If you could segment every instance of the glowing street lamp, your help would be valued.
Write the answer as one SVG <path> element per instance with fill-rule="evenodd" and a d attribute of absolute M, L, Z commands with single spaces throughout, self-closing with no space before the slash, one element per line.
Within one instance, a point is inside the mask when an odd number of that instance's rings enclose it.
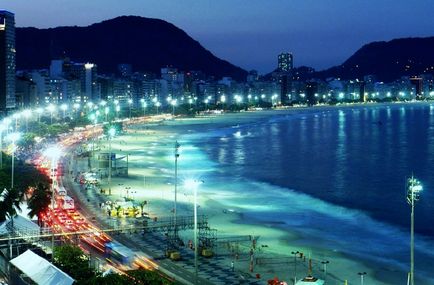
<path fill-rule="evenodd" d="M 141 105 L 142 103 L 143 111 L 143 116 L 145 116 L 146 109 L 147 105 L 147 103 L 146 103 L 144 98 L 142 98 L 141 100 L 140 98 Z"/>
<path fill-rule="evenodd" d="M 156 108 L 156 112 L 158 116 L 158 110 L 161 105 L 161 104 L 158 100 L 155 104 Z"/>
<path fill-rule="evenodd" d="M 129 109 L 129 119 L 131 119 L 131 112 L 133 101 L 132 99 L 128 99 Z"/>
<path fill-rule="evenodd" d="M 49 147 L 45 150 L 44 155 L 45 156 L 51 159 L 50 175 L 51 181 L 51 210 L 53 211 L 51 217 L 52 221 L 52 225 L 54 225 L 54 202 L 55 176 L 56 178 L 55 170 L 57 167 L 57 162 L 60 157 L 62 153 L 61 149 L 55 145 Z M 54 250 L 54 231 L 52 228 L 52 250 Z M 52 256 L 52 261 L 53 259 L 53 254 Z"/>
<path fill-rule="evenodd" d="M 15 133 L 11 133 L 7 136 L 7 140 L 11 141 L 12 143 L 12 159 L 11 164 L 12 162 L 11 173 L 11 190 L 14 186 L 14 165 L 16 146 L 16 142 L 20 139 L 21 135 L 20 133 L 16 132 Z"/>
<path fill-rule="evenodd" d="M 43 109 L 39 107 L 39 108 L 36 109 L 36 113 L 38 114 L 38 123 L 40 123 L 40 118 L 42 114 L 44 111 Z"/>
<path fill-rule="evenodd" d="M 172 106 L 172 115 L 174 118 L 175 114 L 175 108 L 177 104 L 177 100 L 176 99 L 172 99 L 170 103 Z"/>
<path fill-rule="evenodd" d="M 50 124 L 52 124 L 53 120 L 53 113 L 55 110 L 55 106 L 53 104 L 49 104 L 51 105 L 47 106 L 47 109 L 50 113 Z"/>
<path fill-rule="evenodd" d="M 197 213 L 197 190 L 198 186 L 204 182 L 202 181 L 191 179 L 189 179 L 185 181 L 185 187 L 188 189 L 192 189 L 194 193 L 194 255 L 195 275 L 195 280 L 194 284 L 197 284 L 198 274 L 198 242 Z"/>
<path fill-rule="evenodd" d="M 116 112 L 116 116 L 119 120 L 119 116 L 120 106 L 118 105 L 117 104 L 115 108 Z"/>
<path fill-rule="evenodd" d="M 18 125 L 18 120 L 20 117 L 21 116 L 20 113 L 15 113 L 11 116 L 15 119 L 15 129 L 13 130 L 17 131 Z"/>
<path fill-rule="evenodd" d="M 109 107 L 105 107 L 105 111 L 104 109 L 105 115 L 105 121 L 108 121 L 108 117 L 109 111 L 110 110 Z"/>
<path fill-rule="evenodd" d="M 74 116 L 77 117 L 77 113 L 80 108 L 80 104 L 79 103 L 75 103 L 73 104 Z"/>
<path fill-rule="evenodd" d="M 63 118 L 65 121 L 66 115 L 66 111 L 68 108 L 68 106 L 66 104 L 62 104 L 60 107 L 60 108 L 63 112 Z"/>
<path fill-rule="evenodd" d="M 24 116 L 26 123 L 26 133 L 28 130 L 28 120 L 31 115 L 32 114 L 30 109 L 27 109 L 23 111 L 22 114 Z"/>
<path fill-rule="evenodd" d="M 411 257 L 410 280 L 410 285 L 414 285 L 414 212 L 415 202 L 419 201 L 420 195 L 420 194 L 423 190 L 423 188 L 421 182 L 412 176 L 412 177 L 407 179 L 407 202 L 410 204 L 411 208 L 411 245 L 410 243 L 411 249 Z"/>
<path fill-rule="evenodd" d="M 111 144 L 112 138 L 115 136 L 116 132 L 116 131 L 113 127 L 108 130 L 109 149 L 109 166 L 108 181 L 109 195 L 111 195 L 111 185 L 112 171 L 111 166 L 112 168 L 112 151 Z"/>

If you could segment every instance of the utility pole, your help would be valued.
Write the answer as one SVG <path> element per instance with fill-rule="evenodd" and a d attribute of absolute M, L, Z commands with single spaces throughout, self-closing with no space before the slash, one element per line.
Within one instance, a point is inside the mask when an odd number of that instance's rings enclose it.
<path fill-rule="evenodd" d="M 180 145 L 177 140 L 175 143 L 175 151 L 174 155 L 175 161 L 175 172 L 174 191 L 174 236 L 176 240 L 177 238 L 177 194 L 178 174 L 178 167 L 179 149 Z"/>

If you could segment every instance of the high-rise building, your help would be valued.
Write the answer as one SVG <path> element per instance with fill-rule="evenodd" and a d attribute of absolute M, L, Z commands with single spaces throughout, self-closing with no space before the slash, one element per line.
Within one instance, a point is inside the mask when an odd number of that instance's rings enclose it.
<path fill-rule="evenodd" d="M 290 72 L 293 68 L 293 55 L 290 53 L 282 53 L 278 55 L 278 71 L 283 72 Z"/>
<path fill-rule="evenodd" d="M 15 108 L 15 27 L 14 14 L 8 11 L 0 10 L 0 110 L 4 115 L 9 110 Z"/>

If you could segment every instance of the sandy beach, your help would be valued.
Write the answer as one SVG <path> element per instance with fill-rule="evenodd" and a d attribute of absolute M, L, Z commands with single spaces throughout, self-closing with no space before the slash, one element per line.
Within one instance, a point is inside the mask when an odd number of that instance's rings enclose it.
<path fill-rule="evenodd" d="M 241 236 L 251 235 L 259 237 L 254 256 L 260 260 L 281 260 L 282 262 L 263 264 L 255 264 L 251 275 L 260 274 L 264 282 L 277 276 L 282 280 L 291 280 L 294 276 L 293 251 L 303 252 L 304 257 L 312 257 L 314 266 L 314 275 L 324 278 L 322 261 L 329 261 L 327 269 L 327 284 L 344 284 L 345 279 L 351 284 L 357 284 L 361 281 L 358 272 L 367 272 L 366 281 L 372 284 L 398 284 L 404 281 L 393 279 L 394 269 L 381 268 L 363 261 L 351 258 L 339 252 L 339 249 L 325 248 L 314 242 L 303 242 L 304 237 L 280 227 L 271 221 L 262 224 L 246 219 L 244 214 L 251 205 L 230 203 L 232 197 L 239 196 L 239 191 L 232 191 L 232 185 L 222 188 L 221 183 L 217 186 L 206 178 L 211 174 L 219 171 L 218 162 L 209 161 L 198 145 L 190 143 L 190 137 L 199 136 L 208 130 L 235 128 L 240 125 L 251 123 L 277 115 L 290 116 L 315 112 L 332 110 L 337 107 L 319 107 L 315 108 L 248 112 L 206 116 L 194 118 L 178 118 L 157 124 L 131 126 L 124 134 L 113 139 L 112 144 L 112 151 L 119 157 L 128 155 L 129 173 L 128 177 L 112 177 L 112 200 L 119 200 L 126 196 L 137 201 L 148 201 L 145 211 L 152 217 L 172 216 L 174 193 L 174 150 L 175 140 L 181 144 L 179 163 L 178 206 L 178 215 L 193 215 L 193 197 L 191 189 L 185 189 L 182 181 L 191 178 L 205 181 L 200 187 L 198 201 L 200 214 L 206 214 L 209 218 L 210 227 L 218 230 L 218 237 Z M 297 258 L 297 278 L 304 277 L 307 272 L 307 262 L 305 258 Z M 241 258 L 235 261 L 235 269 L 249 273 L 249 258 Z M 109 144 L 105 141 L 99 141 L 100 152 L 107 152 Z M 266 202 L 257 197 L 256 207 L 269 207 Z M 181 232 L 181 237 L 186 241 L 192 239 L 191 232 Z M 246 254 L 249 250 L 249 244 L 244 244 L 240 250 Z M 107 188 L 107 179 L 102 179 L 102 188 Z M 235 258 L 228 255 L 228 264 Z M 344 108 L 360 108 L 360 106 L 348 106 Z"/>

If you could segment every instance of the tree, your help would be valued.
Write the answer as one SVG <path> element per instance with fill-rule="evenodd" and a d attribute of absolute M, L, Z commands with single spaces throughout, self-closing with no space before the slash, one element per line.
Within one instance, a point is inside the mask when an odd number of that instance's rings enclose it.
<path fill-rule="evenodd" d="M 38 225 L 42 226 L 42 218 L 41 214 L 47 212 L 48 209 L 51 201 L 51 194 L 48 187 L 44 184 L 42 183 L 38 183 L 32 194 L 32 195 L 28 201 L 28 206 L 30 210 L 29 214 L 29 217 L 32 217 L 36 215 L 38 219 Z"/>
<path fill-rule="evenodd" d="M 19 192 L 16 188 L 8 189 L 4 188 L 2 192 L 0 194 L 0 222 L 4 222 L 7 218 L 11 219 L 12 226 L 13 228 L 13 217 L 17 215 L 17 210 L 21 211 L 19 203 L 20 205 L 23 195 L 23 194 Z"/>
<path fill-rule="evenodd" d="M 144 208 L 147 204 L 147 202 L 145 199 L 143 202 L 142 200 L 139 204 L 139 205 L 141 209 L 141 215 L 144 216 Z"/>
<path fill-rule="evenodd" d="M 54 252 L 54 264 L 64 271 L 68 274 L 78 282 L 81 281 L 86 280 L 95 276 L 95 272 L 89 267 L 89 259 L 78 246 L 72 245 L 62 245 L 64 246 L 55 247 Z"/>
<path fill-rule="evenodd" d="M 156 285 L 169 285 L 174 283 L 172 282 L 160 272 L 158 271 L 154 271 L 139 269 L 141 270 L 136 270 L 128 271 L 127 274 L 134 279 L 137 283 L 137 284 Z"/>
<path fill-rule="evenodd" d="M 96 276 L 87 280 L 84 280 L 80 282 L 77 282 L 77 284 L 82 285 L 123 285 L 140 284 L 136 282 L 129 277 L 125 275 L 121 275 L 113 273 L 114 274 L 109 274 L 105 276 Z"/>

